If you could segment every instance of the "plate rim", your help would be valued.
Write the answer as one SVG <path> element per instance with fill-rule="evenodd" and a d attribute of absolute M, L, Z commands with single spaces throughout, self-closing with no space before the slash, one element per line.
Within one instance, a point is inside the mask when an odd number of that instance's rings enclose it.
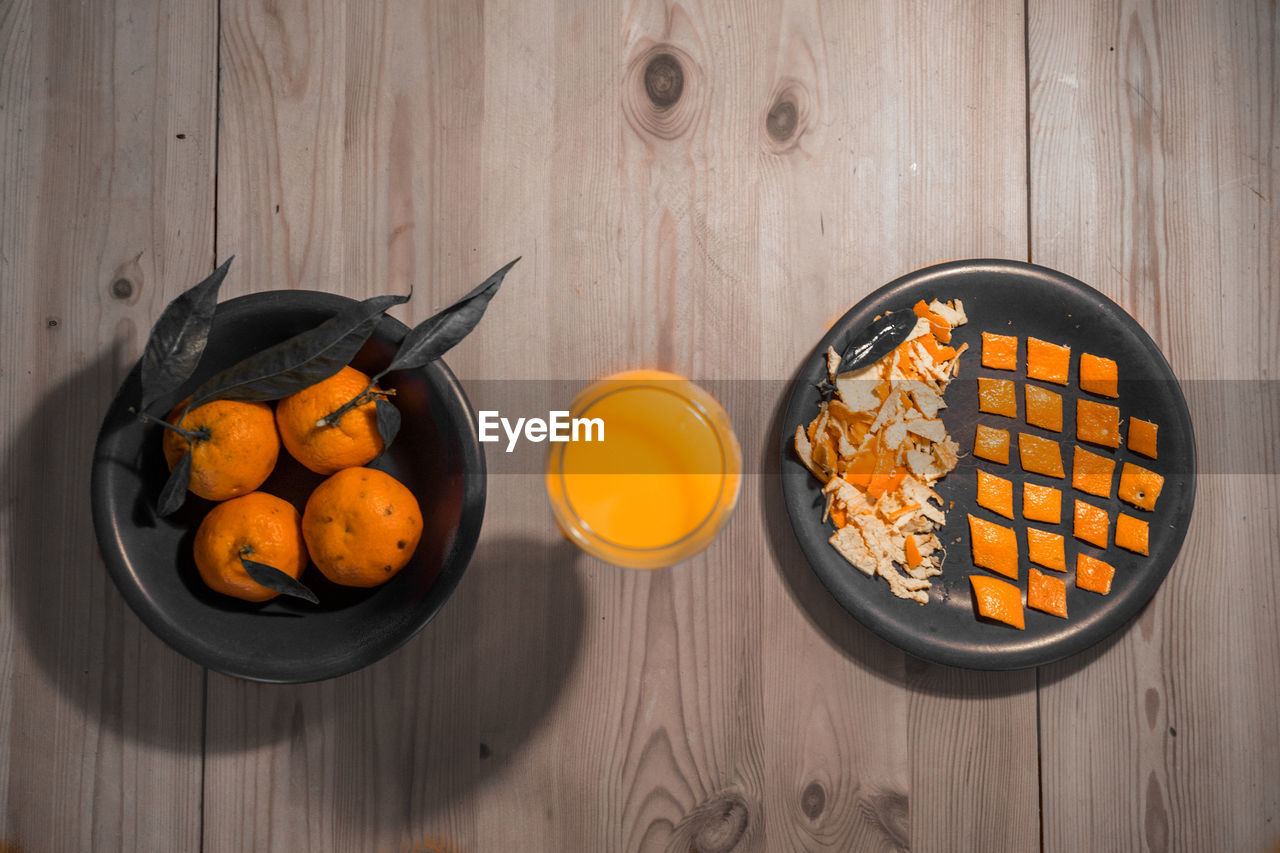
<path fill-rule="evenodd" d="M 860 298 L 833 323 L 797 366 L 783 411 L 779 473 L 782 495 L 792 532 L 809 567 L 833 599 L 852 618 L 895 648 L 926 662 L 975 671 L 1012 671 L 1029 669 L 1056 663 L 1086 650 L 1126 630 L 1151 602 L 1181 554 L 1194 512 L 1198 475 L 1198 455 L 1193 421 L 1179 380 L 1161 349 L 1136 319 L 1107 295 L 1074 276 L 1046 266 L 1011 259 L 977 258 L 951 260 L 922 267 L 905 273 Z M 851 317 L 890 298 L 903 289 L 958 273 L 1029 276 L 1070 288 L 1109 310 L 1156 360 L 1155 365 L 1173 378 L 1177 406 L 1176 419 L 1185 424 L 1190 452 L 1187 461 L 1186 522 L 1178 527 L 1170 561 L 1161 568 L 1148 593 L 1131 598 L 1132 608 L 1112 629 L 1077 644 L 1061 640 L 1049 646 L 1051 654 L 1036 654 L 1041 649 L 978 653 L 925 642 L 904 644 L 898 634 L 873 618 L 875 610 L 846 602 L 844 591 L 833 586 L 817 564 L 815 544 L 800 535 L 799 519 L 789 491 L 793 473 L 799 467 L 809 479 L 813 477 L 789 451 L 794 431 L 787 433 L 806 394 L 805 376 L 819 359 L 825 359 L 825 348 L 851 333 Z M 1074 633 L 1069 640 L 1083 635 Z"/>
<path fill-rule="evenodd" d="M 443 609 L 455 591 L 475 554 L 487 504 L 487 464 L 483 446 L 479 441 L 471 404 L 458 378 L 442 357 L 417 370 L 440 396 L 446 407 L 462 415 L 456 419 L 467 428 L 459 437 L 462 473 L 461 506 L 458 525 L 440 570 L 429 589 L 438 589 L 438 603 L 426 596 L 422 599 L 433 603 L 414 618 L 412 629 L 379 647 L 375 657 L 327 669 L 322 666 L 297 678 L 278 676 L 205 659 L 195 645 L 151 604 L 144 588 L 125 567 L 126 558 L 109 532 L 111 526 L 105 491 L 108 478 L 104 472 L 113 462 L 102 455 L 103 443 L 122 389 L 140 369 L 141 357 L 124 374 L 108 401 L 95 439 L 90 472 L 89 493 L 92 522 L 99 552 L 116 589 L 140 621 L 171 649 L 196 665 L 242 680 L 267 684 L 302 684 L 319 682 L 357 672 L 387 657 L 420 633 Z M 268 308 L 305 308 L 338 311 L 359 301 L 343 294 L 307 289 L 277 289 L 240 295 L 218 303 L 215 318 Z M 378 325 L 389 321 L 392 344 L 401 341 L 411 330 L 402 320 L 384 313 Z"/>

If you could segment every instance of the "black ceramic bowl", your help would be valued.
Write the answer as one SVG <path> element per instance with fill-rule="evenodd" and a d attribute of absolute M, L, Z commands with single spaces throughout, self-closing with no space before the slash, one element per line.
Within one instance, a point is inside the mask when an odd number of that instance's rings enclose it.
<path fill-rule="evenodd" d="M 423 368 L 389 374 L 381 383 L 396 390 L 395 402 L 402 414 L 402 429 L 389 451 L 370 464 L 401 480 L 416 496 L 425 521 L 421 541 L 410 563 L 386 584 L 367 590 L 331 585 L 312 564 L 301 577 L 321 599 L 317 606 L 284 595 L 263 604 L 250 604 L 211 591 L 201 582 L 192 558 L 192 541 L 201 519 L 214 504 L 189 494 L 181 511 L 163 519 L 155 513 L 156 500 L 168 474 L 161 450 L 160 426 L 140 424 L 128 410 L 140 401 L 140 369 L 133 368 L 107 412 L 95 449 L 91 488 L 94 525 L 106 566 L 125 599 L 145 624 L 170 646 L 197 663 L 231 676 L 267 682 L 294 683 L 330 678 L 359 669 L 387 655 L 423 628 L 443 606 L 464 573 L 479 535 L 485 505 L 485 463 L 469 403 L 455 376 L 441 360 Z M 310 291 L 277 291 L 235 298 L 218 306 L 206 352 L 187 389 L 253 352 L 318 325 L 353 301 L 345 297 Z M 301 511 L 311 490 L 324 479 L 295 462 L 282 447 L 278 466 L 261 490 L 284 497 Z M 385 316 L 352 365 L 371 373 L 388 364 L 408 328 Z"/>

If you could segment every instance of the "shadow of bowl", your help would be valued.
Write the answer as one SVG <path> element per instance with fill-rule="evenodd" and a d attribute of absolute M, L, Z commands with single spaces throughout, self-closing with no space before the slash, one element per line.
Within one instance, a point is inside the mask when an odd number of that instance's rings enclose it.
<path fill-rule="evenodd" d="M 204 670 L 174 653 L 140 625 L 108 579 L 94 541 L 87 494 L 98 415 L 120 376 L 118 345 L 83 364 L 43 392 L 25 420 L 11 434 L 1 473 L 11 495 L 4 505 L 7 523 L 4 576 L 10 623 L 16 626 L 15 659 L 32 661 L 14 694 L 13 725 L 35 744 L 51 736 L 55 717 L 88 720 L 107 737 L 145 743 L 173 753 L 200 756 Z M 40 778 L 44 773 L 23 770 L 23 761 L 47 762 L 48 756 L 38 748 L 14 751 L 9 770 L 18 778 Z M 55 714 L 62 701 L 73 710 L 66 715 Z"/>
<path fill-rule="evenodd" d="M 348 826 L 350 838 L 423 829 L 415 823 L 440 813 L 516 759 L 557 704 L 574 671 L 584 632 L 584 595 L 575 565 L 581 553 L 567 542 L 508 537 L 481 542 L 467 576 L 446 608 L 426 631 L 389 657 L 359 672 L 321 683 L 271 686 L 210 675 L 207 748 L 215 773 L 241 773 L 237 758 L 225 765 L 217 756 L 250 754 L 261 745 L 271 744 L 273 773 L 302 773 L 316 750 L 322 750 L 339 827 Z"/>

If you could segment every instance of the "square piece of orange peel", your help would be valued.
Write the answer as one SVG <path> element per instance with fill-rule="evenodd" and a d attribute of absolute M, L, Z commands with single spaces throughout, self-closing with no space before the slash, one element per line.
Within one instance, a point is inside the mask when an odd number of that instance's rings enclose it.
<path fill-rule="evenodd" d="M 1083 553 L 1078 553 L 1076 568 L 1076 584 L 1077 588 L 1086 590 L 1104 595 L 1109 593 L 1115 572 L 1114 567 L 1103 561 Z"/>
<path fill-rule="evenodd" d="M 1045 574 L 1033 568 L 1029 570 L 1028 581 L 1027 606 L 1063 618 L 1067 618 L 1066 593 L 1066 585 L 1063 579 Z"/>
<path fill-rule="evenodd" d="M 976 500 L 978 505 L 1008 519 L 1013 520 L 1013 485 L 1011 481 L 989 473 L 980 468 L 977 471 L 977 483 Z"/>
<path fill-rule="evenodd" d="M 1051 382 L 1062 385 L 1068 384 L 1071 347 L 1051 343 L 1030 336 L 1027 341 L 1027 375 L 1029 379 Z"/>
<path fill-rule="evenodd" d="M 1010 435 L 1008 431 L 994 428 L 979 424 L 976 428 L 974 447 L 974 456 L 1001 464 L 1008 464 L 1009 454 Z"/>
<path fill-rule="evenodd" d="M 1087 353 L 1083 353 L 1080 358 L 1079 377 L 1079 384 L 1082 391 L 1112 398 L 1118 398 L 1118 372 L 1117 363 L 1111 359 L 1097 356 Z"/>
<path fill-rule="evenodd" d="M 983 367 L 1012 371 L 1017 369 L 1018 337 L 1001 335 L 983 331 L 982 336 L 982 351 L 981 362 Z"/>
<path fill-rule="evenodd" d="M 1023 482 L 1023 516 L 1026 520 L 1057 524 L 1061 522 L 1061 490 L 1029 482 Z"/>
<path fill-rule="evenodd" d="M 969 515 L 971 551 L 974 565 L 985 568 L 1015 580 L 1018 576 L 1018 551 L 1016 534 L 1013 529 Z"/>
<path fill-rule="evenodd" d="M 1130 450 L 1153 459 L 1157 459 L 1157 437 L 1158 427 L 1155 423 L 1131 416 L 1129 420 L 1129 428 L 1127 442 Z"/>
<path fill-rule="evenodd" d="M 1018 629 L 1025 629 L 1025 619 L 1020 592 L 1017 586 L 998 579 L 978 574 L 970 574 L 970 580 L 975 606 L 980 616 L 1001 622 Z"/>

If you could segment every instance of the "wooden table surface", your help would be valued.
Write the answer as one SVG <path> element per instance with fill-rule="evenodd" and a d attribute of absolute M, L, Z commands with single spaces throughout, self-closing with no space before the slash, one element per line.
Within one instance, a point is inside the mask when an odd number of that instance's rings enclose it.
<path fill-rule="evenodd" d="M 1274 0 L 951 0 L 752 0 L 745 2 L 227 0 L 179 3 L 0 0 L 0 443 L 4 444 L 0 566 L 0 851 L 484 851 L 1099 850 L 1274 851 L 1280 843 L 1280 481 L 1276 454 L 1280 249 L 1276 170 L 1280 139 L 1280 13 Z M 708 552 L 663 572 L 621 571 L 578 553 L 557 536 L 539 477 L 526 472 L 492 475 L 484 530 L 467 576 L 440 616 L 402 649 L 359 673 L 304 687 L 262 686 L 207 671 L 170 650 L 140 623 L 108 579 L 91 530 L 88 467 L 103 411 L 166 302 L 234 253 L 223 298 L 282 287 L 362 295 L 417 288 L 401 319 L 420 320 L 517 254 L 524 257 L 477 332 L 448 357 L 461 379 L 581 380 L 642 364 L 709 380 L 768 380 L 737 514 Z M 1116 300 L 1151 332 L 1189 391 L 1202 459 L 1195 515 L 1180 559 L 1149 607 L 1119 636 L 1061 663 L 1022 673 L 979 673 L 922 664 L 847 618 L 806 567 L 784 517 L 766 443 L 788 379 L 830 322 L 878 284 L 938 260 L 984 256 L 1031 260 L 1077 276 Z"/>

